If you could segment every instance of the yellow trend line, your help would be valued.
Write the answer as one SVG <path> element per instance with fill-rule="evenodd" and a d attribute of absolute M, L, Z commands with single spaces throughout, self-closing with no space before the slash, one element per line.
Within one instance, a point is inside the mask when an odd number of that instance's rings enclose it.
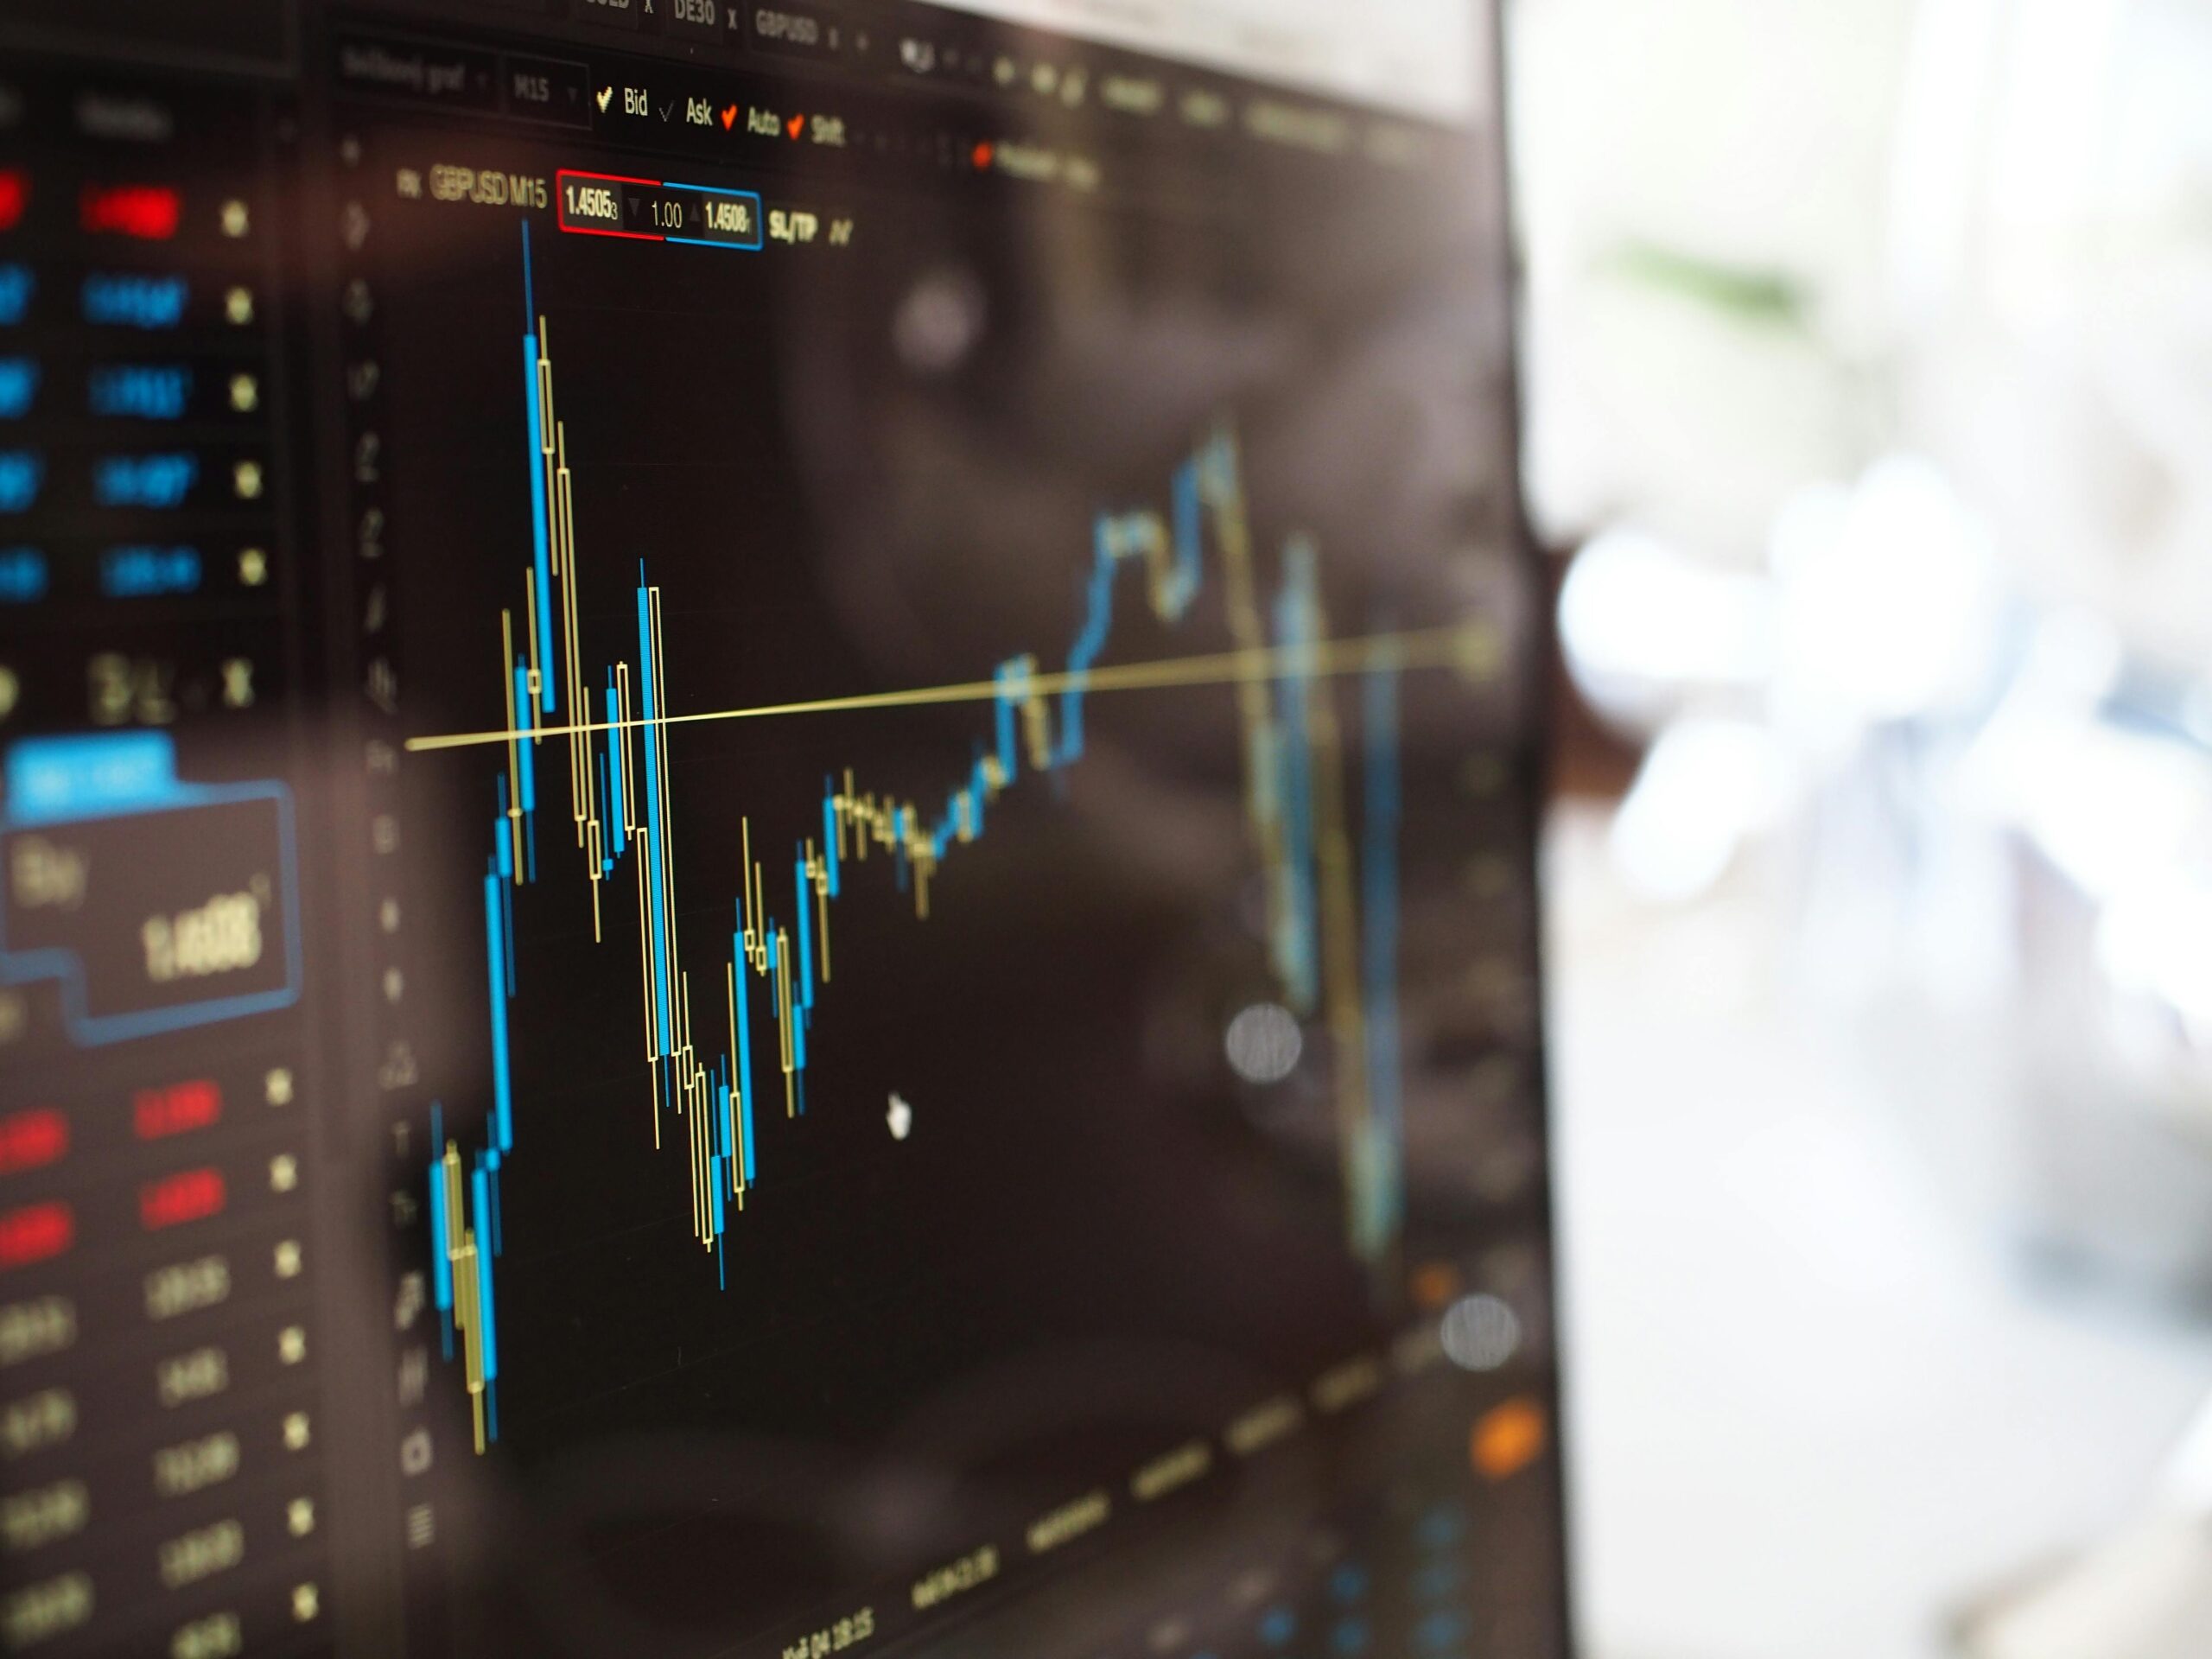
<path fill-rule="evenodd" d="M 1033 674 L 1020 681 L 982 680 L 813 700 L 663 715 L 650 722 L 658 727 L 786 715 L 994 701 L 1007 695 L 1049 695 L 1079 687 L 1087 693 L 1226 684 L 1249 674 L 1269 679 L 1353 675 L 1385 666 L 1405 670 L 1454 668 L 1478 678 L 1496 673 L 1503 658 L 1497 630 L 1480 621 L 1433 628 L 1096 667 L 1085 671 Z M 409 737 L 403 747 L 410 753 L 433 752 L 539 739 L 643 728 L 647 721 L 632 719 Z"/>

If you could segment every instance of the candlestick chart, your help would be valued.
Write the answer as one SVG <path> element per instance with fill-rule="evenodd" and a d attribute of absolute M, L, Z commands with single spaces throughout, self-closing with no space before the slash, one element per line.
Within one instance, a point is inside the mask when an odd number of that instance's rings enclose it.
<path fill-rule="evenodd" d="M 575 882 L 589 892 L 592 945 L 613 950 L 635 923 L 638 1134 L 671 1160 L 670 1203 L 685 1207 L 704 1272 L 723 1279 L 747 1211 L 774 1189 L 770 1123 L 844 1106 L 808 1088 L 832 1031 L 817 1018 L 838 995 L 839 916 L 847 901 L 905 907 L 918 955 L 958 918 L 939 880 L 949 866 L 988 861 L 1001 803 L 1017 790 L 1058 795 L 1084 759 L 1097 697 L 1137 690 L 1224 696 L 1235 706 L 1248 855 L 1263 895 L 1266 970 L 1287 1009 L 1325 1029 L 1344 1248 L 1378 1270 L 1390 1262 L 1402 1228 L 1404 1134 L 1396 1007 L 1399 677 L 1411 671 L 1471 666 L 1483 642 L 1465 628 L 1334 634 L 1322 597 L 1320 549 L 1294 533 L 1270 558 L 1255 543 L 1236 429 L 1224 417 L 1200 432 L 1148 501 L 1103 509 L 1060 556 L 1079 576 L 1078 605 L 1058 656 L 1015 652 L 970 682 L 711 710 L 671 706 L 664 609 L 683 601 L 656 582 L 650 552 L 630 571 L 609 570 L 578 538 L 576 500 L 592 487 L 591 457 L 571 450 L 562 410 L 560 320 L 536 304 L 525 228 L 517 382 L 528 434 L 512 486 L 527 493 L 531 538 L 484 653 L 505 719 L 499 728 L 416 737 L 409 747 L 491 759 L 480 894 L 490 1076 L 485 1129 L 473 1146 L 434 1113 L 427 1209 L 433 1289 L 448 1356 L 466 1381 L 479 1452 L 499 1437 L 499 1262 L 506 1243 L 500 1183 L 538 1131 L 516 1083 L 517 1012 L 541 965 L 518 947 L 516 910 L 547 883 Z M 686 842 L 670 754 L 715 722 L 942 704 L 975 707 L 971 749 L 947 757 L 942 793 L 924 797 L 885 787 L 831 751 L 823 755 L 818 796 L 744 813 L 734 848 Z M 1142 610 L 1168 631 L 1189 626 L 1211 593 L 1230 637 L 1188 657 L 1116 660 L 1116 623 Z M 635 623 L 623 653 L 594 662 L 582 645 L 589 582 L 628 587 Z M 726 923 L 699 937 L 699 880 L 729 881 Z M 1338 709 L 1348 686 L 1356 726 Z"/>

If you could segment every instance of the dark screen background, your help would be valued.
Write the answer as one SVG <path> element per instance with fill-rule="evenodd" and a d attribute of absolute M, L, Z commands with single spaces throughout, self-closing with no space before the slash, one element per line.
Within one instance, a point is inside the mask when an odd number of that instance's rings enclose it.
<path fill-rule="evenodd" d="M 668 706 L 690 711 L 975 679 L 1022 650 L 1061 666 L 1083 613 L 1095 513 L 1166 505 L 1169 474 L 1217 420 L 1237 432 L 1263 595 L 1293 536 L 1312 538 L 1335 634 L 1485 620 L 1510 648 L 1488 677 L 1402 676 L 1401 1019 L 1408 1142 L 1405 1243 L 1379 1266 L 1346 1250 L 1325 1024 L 1280 1083 L 1241 1082 L 1222 1039 L 1240 1008 L 1273 999 L 1230 685 L 1092 696 L 1084 759 L 1058 778 L 1025 777 L 940 872 L 921 921 L 882 854 L 845 866 L 800 1117 L 785 1117 L 772 1062 L 757 1111 L 759 1181 L 718 1264 L 694 1239 L 678 1122 L 656 1110 L 641 1052 L 636 889 L 627 864 L 606 886 L 596 945 L 557 744 L 540 747 L 537 882 L 515 891 L 514 1151 L 502 1173 L 498 1444 L 471 1456 L 457 1365 L 431 1377 L 446 1535 L 421 1631 L 462 1652 L 774 1652 L 863 1603 L 895 1607 L 917 1574 L 995 1539 L 1010 1570 L 946 1615 L 986 1617 L 954 1650 L 1084 1653 L 1181 1617 L 1190 1653 L 1347 1640 L 1310 1618 L 1288 1638 L 1265 1615 L 1347 1551 L 1403 1573 L 1355 1651 L 1548 1652 L 1560 1621 L 1551 1465 L 1491 1484 L 1469 1468 L 1470 1426 L 1510 1395 L 1548 1400 L 1548 1273 L 1529 874 L 1531 607 L 1515 530 L 1502 214 L 1485 140 L 1438 132 L 1415 170 L 1226 143 L 1201 154 L 1108 149 L 1096 196 L 951 172 L 887 188 L 847 164 L 781 192 L 855 221 L 854 245 L 737 252 L 562 234 L 550 211 L 400 197 L 392 181 L 445 161 L 550 179 L 559 166 L 752 185 L 753 175 L 632 150 L 524 144 L 381 111 L 348 123 L 372 212 L 390 568 L 410 732 L 500 727 L 499 609 L 521 612 L 530 531 L 520 346 L 524 218 L 574 481 L 583 661 L 635 660 L 639 571 L 662 589 Z M 676 730 L 668 768 L 682 952 L 716 1050 L 744 818 L 788 915 L 793 842 L 816 835 L 824 774 L 934 802 L 990 734 L 987 705 L 734 721 Z M 421 1097 L 466 1149 L 480 1143 L 491 1096 L 480 889 L 499 763 L 493 749 L 409 757 L 403 774 Z M 1437 1315 L 1442 1284 L 1495 1291 L 1521 1315 L 1525 1342 L 1504 1371 L 1429 1370 L 1267 1459 L 1236 1459 L 1155 1515 L 1126 1498 L 1129 1471 Z M 1213 554 L 1199 601 L 1172 626 L 1150 614 L 1134 569 L 1119 580 L 1109 662 L 1224 652 L 1231 644 Z M 1167 1574 L 1131 1570 L 1151 1539 L 1179 1561 L 1229 1562 L 1188 1605 L 1226 1597 L 1246 1540 L 1279 1588 L 1214 1622 L 1156 1608 Z M 1117 1493 L 1114 1526 L 1029 1568 L 1021 1529 L 1094 1485 Z M 1463 1575 L 1428 1601 L 1413 1592 L 1421 1522 L 1440 1503 L 1463 1518 L 1442 1548 Z M 1357 837 L 1364 751 L 1357 677 L 1333 682 Z M 903 1141 L 885 1127 L 894 1090 L 915 1112 Z"/>

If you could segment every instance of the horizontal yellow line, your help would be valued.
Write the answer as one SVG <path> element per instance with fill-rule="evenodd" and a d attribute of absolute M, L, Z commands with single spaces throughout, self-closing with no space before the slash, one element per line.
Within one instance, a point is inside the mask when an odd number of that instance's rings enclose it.
<path fill-rule="evenodd" d="M 1473 677 L 1496 674 L 1503 659 L 1496 629 L 1480 622 L 1454 626 L 1318 642 L 1308 647 L 1286 645 L 1030 675 L 1018 683 L 981 680 L 882 692 L 658 716 L 652 723 L 659 727 L 801 715 L 994 701 L 1009 689 L 1020 695 L 1051 695 L 1079 686 L 1088 693 L 1227 684 L 1246 677 L 1336 677 L 1391 666 L 1402 670 L 1456 668 Z M 524 738 L 556 737 L 641 728 L 649 722 L 639 719 L 416 736 L 404 740 L 407 751 L 420 753 L 500 744 Z"/>

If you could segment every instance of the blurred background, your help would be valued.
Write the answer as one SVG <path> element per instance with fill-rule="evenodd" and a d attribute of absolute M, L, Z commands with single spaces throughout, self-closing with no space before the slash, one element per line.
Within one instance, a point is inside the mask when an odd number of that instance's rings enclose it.
<path fill-rule="evenodd" d="M 2212 1653 L 2212 3 L 2181 0 L 1508 0 L 1509 73 L 1526 278 L 1527 485 L 1539 538 L 1554 553 L 1562 644 L 1548 929 L 1564 1226 L 1580 1599 L 1593 1659 L 2183 1659 Z"/>

